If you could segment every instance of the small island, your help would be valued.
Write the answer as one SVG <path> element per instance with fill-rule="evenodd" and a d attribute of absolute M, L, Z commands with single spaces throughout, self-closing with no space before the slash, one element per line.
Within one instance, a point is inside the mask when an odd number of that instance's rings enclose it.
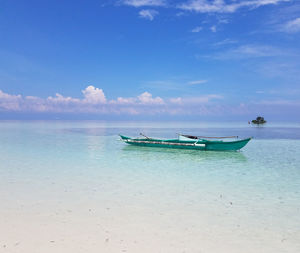
<path fill-rule="evenodd" d="M 254 120 L 252 120 L 252 123 L 257 125 L 264 124 L 267 122 L 264 118 L 264 117 L 259 116 Z"/>

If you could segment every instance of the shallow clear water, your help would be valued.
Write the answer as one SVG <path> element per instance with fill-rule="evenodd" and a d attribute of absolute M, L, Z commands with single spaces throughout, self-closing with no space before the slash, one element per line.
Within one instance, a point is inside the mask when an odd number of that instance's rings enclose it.
<path fill-rule="evenodd" d="M 154 123 L 78 121 L 61 122 L 49 121 L 31 122 L 1 121 L 0 129 L 0 248 L 10 252 L 96 252 L 188 252 L 300 252 L 300 124 L 280 124 L 257 128 L 241 123 Z M 153 137 L 173 138 L 178 133 L 209 135 L 238 135 L 242 137 L 252 136 L 255 138 L 240 152 L 223 152 L 183 150 L 129 146 L 119 141 L 118 133 L 134 136 L 141 132 Z"/>

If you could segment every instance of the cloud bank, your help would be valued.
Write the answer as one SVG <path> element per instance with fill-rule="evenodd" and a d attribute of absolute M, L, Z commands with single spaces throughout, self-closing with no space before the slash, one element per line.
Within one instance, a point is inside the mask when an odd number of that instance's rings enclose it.
<path fill-rule="evenodd" d="M 55 96 L 50 96 L 46 98 L 42 98 L 33 96 L 25 96 L 8 94 L 0 90 L 0 111 L 4 112 L 49 113 L 72 113 L 87 114 L 91 113 L 96 114 L 113 114 L 118 115 L 122 114 L 133 115 L 148 115 L 167 114 L 172 115 L 177 114 L 181 115 L 192 114 L 208 114 L 213 111 L 208 108 L 213 108 L 216 101 L 224 99 L 221 95 L 215 94 L 209 94 L 196 97 L 192 97 L 184 98 L 185 97 L 168 98 L 164 99 L 159 96 L 155 97 L 147 91 L 135 97 L 119 97 L 115 99 L 108 100 L 105 95 L 102 89 L 91 86 L 87 86 L 82 92 L 82 98 L 75 98 L 66 96 L 56 93 Z"/>
<path fill-rule="evenodd" d="M 71 117 L 78 117 L 92 115 L 107 117 L 122 117 L 133 119 L 136 117 L 145 117 L 149 118 L 156 117 L 161 118 L 161 116 L 168 118 L 173 117 L 185 118 L 202 119 L 206 117 L 213 117 L 214 119 L 225 118 L 238 118 L 253 117 L 258 113 L 266 116 L 276 115 L 276 118 L 280 117 L 290 117 L 295 118 L 295 115 L 299 115 L 300 107 L 300 101 L 296 99 L 282 99 L 271 98 L 263 100 L 250 101 L 243 103 L 238 103 L 233 104 L 227 101 L 225 97 L 219 94 L 207 94 L 199 96 L 189 97 L 180 97 L 162 98 L 158 96 L 154 96 L 150 93 L 146 91 L 135 97 L 118 97 L 115 99 L 107 99 L 102 89 L 91 86 L 87 86 L 82 92 L 82 98 L 77 98 L 65 96 L 58 93 L 54 96 L 50 96 L 46 98 L 8 94 L 0 90 L 0 117 L 6 115 L 36 115 L 45 115 L 52 114 L 64 117 L 67 115 Z"/>

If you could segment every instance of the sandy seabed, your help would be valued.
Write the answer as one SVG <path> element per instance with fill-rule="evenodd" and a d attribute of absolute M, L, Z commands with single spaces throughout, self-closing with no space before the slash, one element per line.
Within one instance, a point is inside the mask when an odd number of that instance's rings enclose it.
<path fill-rule="evenodd" d="M 164 198 L 150 199 L 146 201 L 141 200 L 137 203 L 137 196 L 132 196 L 134 201 L 127 200 L 122 196 L 113 200 L 99 197 L 103 192 L 99 189 L 94 192 L 91 198 L 76 193 L 70 198 L 71 192 L 56 193 L 54 197 L 50 192 L 42 194 L 45 198 L 36 199 L 19 193 L 24 199 L 16 198 L 16 193 L 9 194 L 9 192 L 0 195 L 1 204 L 0 213 L 0 241 L 1 245 L 0 252 L 23 253 L 42 253 L 54 252 L 58 253 L 103 252 L 132 252 L 137 253 L 144 252 L 197 253 L 220 252 L 242 253 L 253 253 L 260 252 L 265 253 L 284 252 L 295 253 L 299 252 L 300 243 L 295 234 L 284 234 L 273 231 L 270 225 L 260 222 L 250 225 L 240 217 L 233 217 L 236 213 L 240 212 L 239 207 L 220 196 L 214 200 L 216 209 L 208 211 L 205 207 L 207 199 L 202 200 L 203 207 L 197 203 L 197 207 L 193 205 L 183 206 L 171 201 L 163 202 Z M 51 199 L 44 199 L 51 196 Z"/>
<path fill-rule="evenodd" d="M 124 128 L 94 128 L 85 122 L 73 123 L 31 123 L 9 122 L 0 126 L 0 253 L 114 253 L 121 252 L 144 253 L 300 253 L 300 174 L 299 170 L 300 158 L 300 140 L 270 139 L 254 140 L 249 143 L 242 152 L 233 153 L 211 152 L 193 152 L 178 150 L 127 147 L 124 143 L 118 142 L 115 132 L 124 132 Z M 171 129 L 157 129 L 151 136 L 161 132 L 170 135 L 178 130 Z M 145 131 L 151 134 L 152 128 Z M 105 130 L 110 134 L 104 135 Z"/>

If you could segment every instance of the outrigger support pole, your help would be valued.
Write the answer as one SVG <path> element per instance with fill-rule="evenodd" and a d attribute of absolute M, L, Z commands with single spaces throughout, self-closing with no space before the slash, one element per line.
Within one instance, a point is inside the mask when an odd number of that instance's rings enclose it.
<path fill-rule="evenodd" d="M 142 133 L 139 134 L 142 136 L 143 136 L 148 139 L 152 139 Z"/>

